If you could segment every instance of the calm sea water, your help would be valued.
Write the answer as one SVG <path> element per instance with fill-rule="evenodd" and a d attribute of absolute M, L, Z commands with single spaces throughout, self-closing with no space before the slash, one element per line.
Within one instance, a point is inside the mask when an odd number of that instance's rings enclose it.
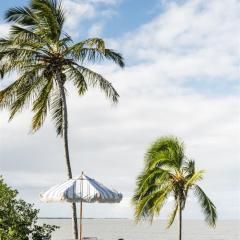
<path fill-rule="evenodd" d="M 165 229 L 165 222 L 160 220 L 155 221 L 152 225 L 146 223 L 138 225 L 135 224 L 134 221 L 127 219 L 84 219 L 84 237 L 97 237 L 102 240 L 117 240 L 122 237 L 125 240 L 177 240 L 177 226 L 173 225 L 170 229 Z M 194 220 L 187 220 L 183 222 L 183 239 L 186 240 L 240 240 L 240 221 L 218 221 L 216 229 L 209 229 L 206 224 L 202 221 Z M 50 224 L 55 224 L 61 227 L 53 234 L 53 240 L 71 239 L 72 236 L 71 231 L 71 219 L 41 219 L 40 222 L 44 222 Z"/>

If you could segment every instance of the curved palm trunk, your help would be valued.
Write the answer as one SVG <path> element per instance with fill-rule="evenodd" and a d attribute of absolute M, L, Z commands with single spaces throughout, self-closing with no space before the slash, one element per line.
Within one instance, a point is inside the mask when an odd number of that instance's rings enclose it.
<path fill-rule="evenodd" d="M 59 73 L 57 73 L 57 79 L 59 86 L 61 96 L 63 107 L 62 106 L 63 112 L 63 130 L 64 146 L 66 163 L 67 167 L 68 177 L 70 180 L 72 177 L 72 172 L 71 167 L 69 154 L 68 137 L 68 118 L 67 109 L 66 98 L 64 88 L 61 77 Z M 73 235 L 74 239 L 78 239 L 78 232 L 77 217 L 76 204 L 74 203 L 72 203 L 72 213 L 73 231 Z"/>
<path fill-rule="evenodd" d="M 179 238 L 177 239 L 181 240 L 182 238 L 182 208 L 181 204 L 182 206 L 181 201 L 179 198 L 179 204 L 178 202 L 179 208 Z"/>

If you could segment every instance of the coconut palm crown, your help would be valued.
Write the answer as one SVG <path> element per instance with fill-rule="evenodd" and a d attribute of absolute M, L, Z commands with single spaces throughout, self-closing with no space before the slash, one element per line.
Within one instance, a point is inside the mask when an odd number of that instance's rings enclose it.
<path fill-rule="evenodd" d="M 135 208 L 135 218 L 137 221 L 144 220 L 148 220 L 153 221 L 154 217 L 159 215 L 169 196 L 173 196 L 175 201 L 173 210 L 169 216 L 167 227 L 171 226 L 178 212 L 179 214 L 179 239 L 181 239 L 182 223 L 182 210 L 184 210 L 189 191 L 192 189 L 200 204 L 206 221 L 211 227 L 215 226 L 217 217 L 216 208 L 211 200 L 207 196 L 197 183 L 202 179 L 204 171 L 203 170 L 197 171 L 195 169 L 195 162 L 192 160 L 188 160 L 185 155 L 183 143 L 178 139 L 174 137 L 162 137 L 155 141 L 148 150 L 145 156 L 145 164 L 144 169 L 137 179 L 137 186 L 132 201 Z"/>
<path fill-rule="evenodd" d="M 32 121 L 32 131 L 37 131 L 42 125 L 49 111 L 55 123 L 58 135 L 63 133 L 63 115 L 62 117 L 63 100 L 60 96 L 65 90 L 65 86 L 68 81 L 72 81 L 78 91 L 79 95 L 83 95 L 87 91 L 89 87 L 99 87 L 113 102 L 117 102 L 119 96 L 117 92 L 110 83 L 99 74 L 91 70 L 83 65 L 87 62 L 97 62 L 106 59 L 110 60 L 122 67 L 124 66 L 123 59 L 120 54 L 112 50 L 105 48 L 105 44 L 103 40 L 98 38 L 92 38 L 76 43 L 74 43 L 70 36 L 63 32 L 64 18 L 64 13 L 61 5 L 54 0 L 32 0 L 29 7 L 15 8 L 9 10 L 6 14 L 6 19 L 13 24 L 10 30 L 10 34 L 8 38 L 0 39 L 0 71 L 2 77 L 9 73 L 16 72 L 19 77 L 12 83 L 0 92 L 0 107 L 10 109 L 10 120 L 25 107 L 32 105 L 32 110 L 35 114 Z"/>
<path fill-rule="evenodd" d="M 68 178 L 72 178 L 72 171 L 70 161 L 68 141 L 68 117 L 66 97 L 66 90 L 67 82 L 72 82 L 76 88 L 80 96 L 84 95 L 90 87 L 97 87 L 114 103 L 118 102 L 119 95 L 110 82 L 99 74 L 86 67 L 86 64 L 90 62 L 94 63 L 107 59 L 124 68 L 124 61 L 121 55 L 113 50 L 106 48 L 103 40 L 99 38 L 91 38 L 75 43 L 69 35 L 62 30 L 65 22 L 64 11 L 61 3 L 56 0 L 31 0 L 28 6 L 12 8 L 7 11 L 5 17 L 7 21 L 11 23 L 9 37 L 0 39 L 0 78 L 13 73 L 18 76 L 13 81 L 0 91 L 0 109 L 8 109 L 10 113 L 9 121 L 13 119 L 17 113 L 21 112 L 25 108 L 31 107 L 33 114 L 31 131 L 35 132 L 41 128 L 48 113 L 50 114 L 56 128 L 57 134 L 63 137 Z M 77 227 L 76 206 L 73 202 L 74 236 L 75 240 L 78 236 Z"/>

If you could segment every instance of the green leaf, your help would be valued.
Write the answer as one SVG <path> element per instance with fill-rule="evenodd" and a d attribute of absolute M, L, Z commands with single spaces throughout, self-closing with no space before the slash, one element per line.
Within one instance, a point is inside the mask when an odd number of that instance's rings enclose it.
<path fill-rule="evenodd" d="M 187 181 L 185 185 L 187 189 L 188 188 L 191 187 L 191 186 L 197 182 L 197 181 L 202 180 L 203 176 L 204 171 L 205 172 L 204 170 L 200 170 L 200 171 L 194 173 Z"/>
<path fill-rule="evenodd" d="M 49 96 L 52 89 L 53 83 L 51 80 L 46 83 L 38 97 L 33 103 L 32 111 L 36 113 L 35 114 L 32 121 L 32 131 L 35 132 L 42 126 L 45 119 L 47 115 L 49 99 Z"/>
<path fill-rule="evenodd" d="M 166 227 L 169 228 L 170 228 L 170 227 L 173 223 L 175 219 L 178 209 L 178 204 L 175 204 L 175 206 L 171 214 L 169 215 L 167 225 Z"/>
<path fill-rule="evenodd" d="M 55 89 L 55 90 L 52 94 L 51 99 L 50 110 L 52 119 L 55 125 L 56 131 L 57 131 L 57 135 L 63 136 L 63 104 L 61 96 L 59 90 Z"/>
<path fill-rule="evenodd" d="M 195 185 L 194 188 L 194 192 L 197 197 L 199 202 L 200 202 L 202 209 L 203 212 L 205 217 L 205 221 L 212 227 L 215 227 L 216 225 L 217 216 L 216 209 L 215 205 L 213 203 L 207 196 L 201 188 L 197 185 Z"/>

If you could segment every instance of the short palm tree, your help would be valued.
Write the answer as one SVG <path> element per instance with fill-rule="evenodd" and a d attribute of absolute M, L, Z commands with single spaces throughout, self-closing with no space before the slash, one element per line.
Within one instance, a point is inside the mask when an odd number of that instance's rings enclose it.
<path fill-rule="evenodd" d="M 105 59 L 112 61 L 121 67 L 125 66 L 122 56 L 113 50 L 106 48 L 103 40 L 98 38 L 92 38 L 76 43 L 74 43 L 70 36 L 63 32 L 64 19 L 64 12 L 61 4 L 54 0 L 31 0 L 27 7 L 20 7 L 9 9 L 6 13 L 6 20 L 12 23 L 9 36 L 0 40 L 0 77 L 4 78 L 7 74 L 16 73 L 18 77 L 4 89 L 0 90 L 0 108 L 4 108 L 10 111 L 10 120 L 13 119 L 17 112 L 21 112 L 23 108 L 31 106 L 34 115 L 32 121 L 32 131 L 35 132 L 42 126 L 47 115 L 49 113 L 56 127 L 57 133 L 59 136 L 63 137 L 68 178 L 72 178 L 72 171 L 70 162 L 68 140 L 68 121 L 66 97 L 66 84 L 71 81 L 75 86 L 80 96 L 84 95 L 89 87 L 96 87 L 105 93 L 106 97 L 115 103 L 118 101 L 119 95 L 110 82 L 105 79 L 99 74 L 91 70 L 84 65 L 89 62 L 98 62 Z M 76 206 L 77 205 L 73 204 L 74 234 L 75 240 L 77 237 L 77 229 Z"/>
<path fill-rule="evenodd" d="M 184 210 L 189 190 L 193 190 L 201 206 L 205 216 L 205 220 L 210 226 L 214 227 L 217 219 L 216 208 L 212 202 L 197 184 L 198 181 L 202 179 L 203 175 L 203 170 L 197 171 L 195 169 L 195 161 L 187 159 L 184 153 L 184 147 L 182 142 L 174 137 L 162 137 L 153 143 L 145 155 L 145 165 L 144 169 L 137 179 L 137 186 L 132 201 L 135 208 L 135 217 L 137 221 L 149 219 L 151 222 L 155 216 L 158 216 L 168 197 L 173 196 L 175 201 L 174 208 L 169 217 L 167 227 L 171 226 L 178 211 L 179 217 L 179 240 L 182 238 L 182 211 Z"/>

